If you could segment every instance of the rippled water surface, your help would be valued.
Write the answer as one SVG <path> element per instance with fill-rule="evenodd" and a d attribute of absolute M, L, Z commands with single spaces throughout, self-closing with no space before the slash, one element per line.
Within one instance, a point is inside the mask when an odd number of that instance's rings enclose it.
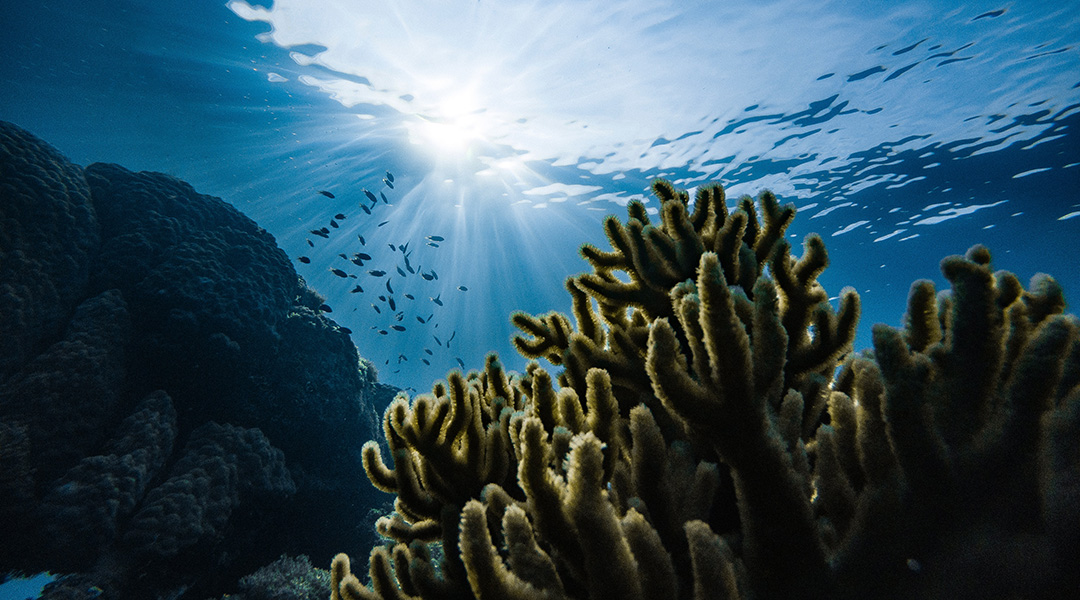
<path fill-rule="evenodd" d="M 334 320 L 351 329 L 360 353 L 376 362 L 382 380 L 421 391 L 458 364 L 478 368 L 486 351 L 497 350 L 512 368 L 524 366 L 510 348 L 510 311 L 568 310 L 563 279 L 587 266 L 576 254 L 583 241 L 606 247 L 600 222 L 634 198 L 646 198 L 650 180 L 665 176 L 685 188 L 722 181 L 732 197 L 770 189 L 800 210 L 789 232 L 795 244 L 813 230 L 824 236 L 833 264 L 821 280 L 833 295 L 848 284 L 862 293 L 864 312 L 857 347 L 867 347 L 872 322 L 900 323 L 909 282 L 929 277 L 943 284 L 937 261 L 979 242 L 989 246 L 998 266 L 1026 278 L 1045 270 L 1064 283 L 1073 313 L 1080 290 L 1080 140 L 1080 4 L 1063 2 L 599 2 L 279 0 L 271 3 L 197 0 L 183 3 L 107 2 L 20 3 L 0 24 L 5 42 L 0 67 L 0 117 L 29 129 L 81 164 L 103 161 L 170 173 L 234 204 L 275 235 L 305 279 L 328 298 Z M 361 268 L 341 258 L 357 251 L 372 256 Z M 387 197 L 369 202 L 364 190 Z M 331 268 L 358 276 L 341 279 Z"/>

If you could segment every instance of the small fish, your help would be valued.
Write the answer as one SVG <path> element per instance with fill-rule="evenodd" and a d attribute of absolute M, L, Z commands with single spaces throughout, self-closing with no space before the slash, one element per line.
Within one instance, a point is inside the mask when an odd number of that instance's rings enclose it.
<path fill-rule="evenodd" d="M 347 260 L 349 258 L 343 253 L 339 253 L 338 256 L 342 258 Z"/>
<path fill-rule="evenodd" d="M 348 335 L 352 335 L 352 330 L 346 327 L 343 327 L 339 326 L 340 330 Z"/>
<path fill-rule="evenodd" d="M 318 193 L 328 198 L 332 199 L 336 198 L 334 194 L 328 191 L 323 190 L 319 190 Z"/>
<path fill-rule="evenodd" d="M 325 228 L 327 227 L 323 227 L 319 230 L 324 234 L 329 234 L 329 229 Z"/>
<path fill-rule="evenodd" d="M 310 258 L 306 256 L 299 256 L 297 260 L 298 260 L 302 263 L 306 264 L 310 264 L 311 262 Z"/>
<path fill-rule="evenodd" d="M 392 278 L 388 278 L 385 285 L 386 285 L 387 290 L 390 294 L 394 293 L 391 286 L 391 282 L 390 284 Z"/>
<path fill-rule="evenodd" d="M 424 351 L 429 355 L 433 356 L 433 352 L 429 349 L 428 348 L 424 348 Z"/>
<path fill-rule="evenodd" d="M 379 295 L 378 298 L 381 301 L 385 302 L 386 300 L 386 296 L 384 295 Z"/>
<path fill-rule="evenodd" d="M 415 274 L 415 270 L 412 267 L 409 260 L 407 254 L 404 258 L 404 260 L 406 268 L 409 272 L 410 273 Z"/>
<path fill-rule="evenodd" d="M 382 180 L 384 184 L 385 185 L 391 189 L 395 189 L 393 184 L 389 179 L 385 178 Z"/>
<path fill-rule="evenodd" d="M 314 247 L 314 243 L 309 239 L 306 239 L 306 241 L 309 246 L 310 247 Z"/>
<path fill-rule="evenodd" d="M 391 328 L 397 331 L 401 332 L 406 331 L 406 327 L 399 325 L 392 325 Z"/>
<path fill-rule="evenodd" d="M 371 305 L 374 310 L 378 313 L 381 314 L 381 309 L 376 304 L 372 303 Z"/>
<path fill-rule="evenodd" d="M 328 239 L 328 233 L 325 233 L 320 230 L 310 230 L 311 234 L 319 236 Z"/>
<path fill-rule="evenodd" d="M 339 228 L 339 225 L 336 220 L 332 219 L 331 218 L 330 225 L 331 227 L 335 228 Z"/>
<path fill-rule="evenodd" d="M 395 250 L 397 249 L 395 245 L 391 243 L 388 243 L 388 247 L 393 251 L 397 251 Z"/>
<path fill-rule="evenodd" d="M 403 277 L 407 276 L 406 275 L 406 273 L 402 270 L 400 266 L 397 266 L 396 269 L 399 274 Z"/>
<path fill-rule="evenodd" d="M 358 284 L 349 292 L 352 293 L 361 293 L 363 292 L 363 288 Z"/>
<path fill-rule="evenodd" d="M 364 211 L 366 214 L 370 215 L 372 214 L 370 209 L 365 205 L 361 204 L 360 206 Z"/>
<path fill-rule="evenodd" d="M 421 275 L 425 280 L 432 281 L 435 277 L 427 273 L 422 272 Z"/>
<path fill-rule="evenodd" d="M 368 274 L 375 277 L 381 277 L 385 275 L 385 271 L 377 270 L 370 270 L 369 269 Z"/>
<path fill-rule="evenodd" d="M 415 298 L 413 295 L 409 294 L 404 294 L 405 297 L 411 300 L 415 300 Z"/>
<path fill-rule="evenodd" d="M 463 360 L 459 357 L 455 357 L 455 359 L 458 363 L 462 369 L 465 369 L 465 364 Z"/>
<path fill-rule="evenodd" d="M 404 312 L 400 311 L 394 314 L 394 316 L 396 321 L 400 322 L 402 321 L 404 316 Z"/>
<path fill-rule="evenodd" d="M 431 321 L 434 315 L 433 313 L 427 317 L 426 321 L 429 322 Z"/>
<path fill-rule="evenodd" d="M 437 342 L 439 346 L 441 346 L 443 345 L 439 338 L 438 337 L 433 335 L 433 339 Z"/>
<path fill-rule="evenodd" d="M 447 345 L 456 335 L 456 330 L 455 330 L 448 339 L 447 341 Z"/>
<path fill-rule="evenodd" d="M 370 191 L 366 189 L 362 190 L 369 200 L 370 200 L 374 203 L 378 201 L 378 198 Z"/>
<path fill-rule="evenodd" d="M 430 235 L 432 236 L 427 236 L 426 239 L 436 242 L 440 242 L 444 241 L 445 238 L 441 236 L 435 235 Z"/>
<path fill-rule="evenodd" d="M 398 359 L 398 364 L 399 364 L 403 361 L 408 361 L 408 358 L 403 354 L 399 354 Z"/>
<path fill-rule="evenodd" d="M 351 262 L 356 265 L 361 267 L 365 264 L 363 260 L 355 256 L 349 260 Z"/>
<path fill-rule="evenodd" d="M 361 260 L 367 261 L 371 260 L 371 256 L 365 253 L 359 252 L 353 254 L 354 258 L 358 258 Z"/>
<path fill-rule="evenodd" d="M 395 180 L 394 176 L 391 172 L 387 170 L 386 173 L 386 179 L 391 182 Z"/>
<path fill-rule="evenodd" d="M 359 235 L 357 236 L 359 240 L 362 245 L 366 245 L 366 243 L 365 238 L 361 235 L 357 234 Z"/>
<path fill-rule="evenodd" d="M 349 274 L 349 277 L 354 279 L 358 279 L 358 277 L 357 276 L 353 274 Z"/>
<path fill-rule="evenodd" d="M 331 272 L 337 276 L 343 278 L 347 278 L 348 274 L 344 271 L 340 269 L 335 268 L 331 268 L 330 271 Z"/>
<path fill-rule="evenodd" d="M 421 361 L 427 365 L 429 366 L 432 364 L 425 358 L 421 358 Z"/>
<path fill-rule="evenodd" d="M 457 289 L 464 292 L 468 291 L 468 288 L 465 286 L 458 286 L 458 288 Z"/>
<path fill-rule="evenodd" d="M 394 300 L 393 297 L 389 297 L 387 301 L 389 306 L 391 310 L 396 310 L 396 305 Z"/>
<path fill-rule="evenodd" d="M 399 246 L 399 248 L 404 255 L 405 252 L 406 254 L 407 248 L 410 242 L 406 242 L 403 246 Z"/>
<path fill-rule="evenodd" d="M 443 303 L 440 298 L 441 297 L 441 293 L 435 297 L 431 297 L 430 299 L 436 304 L 443 307 Z"/>
<path fill-rule="evenodd" d="M 329 313 L 333 312 L 332 308 L 329 305 L 325 304 L 321 304 L 319 308 L 321 311 Z"/>
<path fill-rule="evenodd" d="M 340 221 L 346 219 L 346 215 L 342 214 L 343 213 L 339 213 L 335 215 L 334 218 Z"/>
<path fill-rule="evenodd" d="M 390 221 L 384 221 L 380 223 L 379 223 L 377 227 L 381 227 L 388 223 Z"/>
<path fill-rule="evenodd" d="M 379 334 L 384 335 L 388 335 L 388 331 L 380 329 L 378 332 Z"/>
<path fill-rule="evenodd" d="M 436 280 L 439 278 L 437 274 L 433 268 L 431 271 L 431 273 Z"/>
<path fill-rule="evenodd" d="M 380 191 L 380 193 L 379 194 L 383 202 L 388 205 L 389 203 L 384 193 Z"/>
<path fill-rule="evenodd" d="M 422 317 L 418 316 L 416 316 L 416 319 L 422 324 L 426 323 L 425 322 L 425 321 Z"/>
<path fill-rule="evenodd" d="M 434 248 L 438 248 L 441 247 L 437 243 L 429 241 L 425 244 L 427 245 Z"/>

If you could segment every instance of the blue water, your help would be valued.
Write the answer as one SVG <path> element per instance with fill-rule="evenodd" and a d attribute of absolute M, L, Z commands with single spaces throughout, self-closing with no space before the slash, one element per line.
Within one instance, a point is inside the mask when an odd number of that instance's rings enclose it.
<path fill-rule="evenodd" d="M 834 297 L 848 284 L 861 293 L 864 310 L 857 347 L 868 347 L 871 323 L 900 324 L 910 281 L 929 277 L 944 286 L 937 262 L 980 242 L 990 247 L 996 265 L 1026 278 L 1041 270 L 1058 278 L 1070 299 L 1080 298 L 1080 196 L 1080 3 L 1048 2 L 585 2 L 287 0 L 257 3 L 194 0 L 179 2 L 9 2 L 0 21 L 0 117 L 32 131 L 81 165 L 99 161 L 172 174 L 238 207 L 276 237 L 303 276 L 319 292 L 385 382 L 422 392 L 460 363 L 477 369 L 487 351 L 497 350 L 511 369 L 525 366 L 510 347 L 511 311 L 569 310 L 563 279 L 586 268 L 576 251 L 584 241 L 606 247 L 600 221 L 646 193 L 650 179 L 666 176 L 685 188 L 719 180 L 732 198 L 769 188 L 800 210 L 789 232 L 794 245 L 813 230 L 825 237 L 832 263 L 821 280 Z M 407 241 L 412 266 L 439 278 L 397 274 Z M 365 215 L 363 188 L 387 196 Z M 363 268 L 342 260 L 356 251 L 372 255 Z M 397 312 L 376 296 L 394 296 Z M 392 190 L 382 182 L 388 170 L 395 176 Z M 358 277 L 341 279 L 332 267 Z M 329 239 L 310 234 L 323 226 Z"/>

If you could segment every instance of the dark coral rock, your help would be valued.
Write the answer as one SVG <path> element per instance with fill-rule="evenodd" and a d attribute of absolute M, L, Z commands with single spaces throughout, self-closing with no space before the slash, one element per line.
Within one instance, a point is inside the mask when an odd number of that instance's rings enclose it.
<path fill-rule="evenodd" d="M 116 433 L 107 443 L 102 454 L 86 457 L 56 482 L 39 506 L 45 542 L 56 568 L 62 570 L 90 568 L 98 551 L 114 542 L 120 521 L 129 517 L 144 494 L 153 476 L 160 470 L 171 453 L 176 435 L 176 413 L 166 392 L 158 391 L 151 394 L 138 405 L 135 412 L 124 419 Z"/>
<path fill-rule="evenodd" d="M 196 429 L 187 443 L 183 456 L 173 467 L 169 479 L 149 492 L 143 506 L 134 517 L 124 540 L 138 553 L 163 558 L 172 556 L 202 540 L 214 541 L 221 535 L 234 509 L 245 500 L 264 499 L 272 494 L 281 496 L 295 492 L 295 486 L 285 466 L 282 452 L 271 446 L 261 431 L 210 422 Z"/>
<path fill-rule="evenodd" d="M 238 584 L 239 592 L 226 597 L 233 600 L 324 600 L 330 585 L 330 575 L 328 571 L 313 567 L 307 556 L 292 557 L 283 556 L 272 563 L 241 579 Z"/>
<path fill-rule="evenodd" d="M 95 213 L 81 168 L 70 163 L 54 148 L 17 126 L 0 120 L 0 272 L 0 340 L 0 378 L 14 371 L 60 332 L 86 285 L 89 262 L 99 242 Z"/>
<path fill-rule="evenodd" d="M 96 448 L 103 441 L 106 428 L 118 420 L 125 373 L 125 350 L 131 335 L 131 327 L 125 303 L 116 290 L 110 290 L 79 304 L 63 338 L 48 348 L 0 386 L 0 416 L 9 421 L 26 425 L 39 483 L 49 482 Z"/>

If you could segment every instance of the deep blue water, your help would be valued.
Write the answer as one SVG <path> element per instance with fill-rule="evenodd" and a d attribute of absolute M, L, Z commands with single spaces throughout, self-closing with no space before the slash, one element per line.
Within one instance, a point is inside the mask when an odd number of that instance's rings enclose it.
<path fill-rule="evenodd" d="M 569 310 L 563 279 L 586 268 L 576 251 L 586 241 L 607 248 L 600 223 L 662 175 L 687 188 L 718 180 L 732 198 L 769 188 L 800 210 L 789 232 L 794 245 L 812 230 L 824 236 L 833 263 L 821 280 L 834 297 L 848 284 L 861 293 L 864 307 L 857 348 L 866 348 L 872 322 L 900 325 L 910 281 L 927 277 L 944 286 L 937 262 L 981 242 L 990 247 L 996 265 L 1025 279 L 1046 271 L 1063 283 L 1072 313 L 1080 290 L 1080 141 L 1080 4 L 1056 2 L 725 2 L 476 2 L 371 2 L 298 0 L 258 3 L 193 0 L 181 3 L 89 2 L 10 3 L 0 21 L 0 117 L 30 130 L 80 164 L 115 161 L 131 169 L 167 172 L 235 205 L 272 233 L 295 262 L 298 272 L 327 298 L 334 319 L 351 330 L 360 354 L 374 361 L 384 382 L 423 391 L 459 362 L 476 369 L 493 349 L 514 369 L 524 365 L 510 347 L 510 311 Z M 439 278 L 397 275 L 407 241 L 412 265 Z M 387 196 L 365 215 L 363 188 Z M 358 268 L 337 255 L 363 251 L 373 258 Z M 401 321 L 384 300 L 388 276 Z M 395 175 L 393 190 L 381 182 L 388 170 Z M 358 276 L 341 280 L 330 268 Z M 328 240 L 309 231 L 330 228 Z"/>

